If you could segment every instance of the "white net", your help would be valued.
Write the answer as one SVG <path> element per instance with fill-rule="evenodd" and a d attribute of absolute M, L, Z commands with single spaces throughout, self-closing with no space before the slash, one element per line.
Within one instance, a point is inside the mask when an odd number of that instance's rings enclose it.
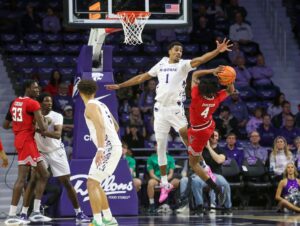
<path fill-rule="evenodd" d="M 123 27 L 125 39 L 124 38 L 124 43 L 126 44 L 133 45 L 137 45 L 143 43 L 142 38 L 142 32 L 147 21 L 151 14 L 149 12 L 139 11 L 128 11 L 124 12 L 118 12 L 117 15 L 118 15 Z"/>

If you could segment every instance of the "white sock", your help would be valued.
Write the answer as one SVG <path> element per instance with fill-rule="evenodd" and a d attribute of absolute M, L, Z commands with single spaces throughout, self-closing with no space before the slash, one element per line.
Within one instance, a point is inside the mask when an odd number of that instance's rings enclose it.
<path fill-rule="evenodd" d="M 40 210 L 41 200 L 35 199 L 34 200 L 34 210 L 32 211 L 36 212 L 40 212 Z"/>
<path fill-rule="evenodd" d="M 103 218 L 106 218 L 104 219 L 110 221 L 112 218 L 112 214 L 110 208 L 109 208 L 105 210 L 102 210 L 103 216 Z"/>
<path fill-rule="evenodd" d="M 167 175 L 163 176 L 161 176 L 161 181 L 162 185 L 167 185 L 168 183 Z"/>
<path fill-rule="evenodd" d="M 81 212 L 82 212 L 81 208 L 80 207 L 77 209 L 74 208 L 74 210 L 76 214 L 76 215 Z"/>
<path fill-rule="evenodd" d="M 95 214 L 94 213 L 93 218 L 97 223 L 97 224 L 102 225 L 102 217 L 101 213 L 97 213 L 99 214 Z"/>
<path fill-rule="evenodd" d="M 16 216 L 17 206 L 11 205 L 10 204 L 9 216 Z"/>
<path fill-rule="evenodd" d="M 149 201 L 150 204 L 154 204 L 154 198 L 150 198 Z"/>
<path fill-rule="evenodd" d="M 24 214 L 26 214 L 27 216 L 28 210 L 29 207 L 24 207 L 23 205 L 21 213 Z"/>

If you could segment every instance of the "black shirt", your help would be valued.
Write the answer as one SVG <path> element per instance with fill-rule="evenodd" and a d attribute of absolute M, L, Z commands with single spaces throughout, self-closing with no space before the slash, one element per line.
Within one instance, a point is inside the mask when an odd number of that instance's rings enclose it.
<path fill-rule="evenodd" d="M 206 148 L 203 149 L 202 155 L 207 165 L 209 165 L 213 173 L 220 174 L 222 174 L 222 167 L 221 169 L 222 164 L 219 164 L 212 158 L 210 153 L 208 149 Z M 224 151 L 218 146 L 215 148 L 212 149 L 218 154 L 221 154 L 225 156 L 226 159 L 226 155 Z"/>

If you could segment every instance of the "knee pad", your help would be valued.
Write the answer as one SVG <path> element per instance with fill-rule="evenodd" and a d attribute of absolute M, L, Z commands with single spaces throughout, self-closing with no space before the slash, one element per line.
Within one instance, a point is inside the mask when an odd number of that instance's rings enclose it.
<path fill-rule="evenodd" d="M 167 165 L 167 158 L 166 154 L 168 141 L 168 134 L 166 133 L 156 133 L 157 148 L 158 162 L 159 166 Z"/>

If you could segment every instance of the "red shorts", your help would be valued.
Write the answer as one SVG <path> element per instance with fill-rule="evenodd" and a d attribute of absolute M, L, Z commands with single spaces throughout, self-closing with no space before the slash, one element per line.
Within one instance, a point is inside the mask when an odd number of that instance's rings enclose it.
<path fill-rule="evenodd" d="M 197 156 L 201 155 L 201 153 L 206 146 L 208 141 L 212 135 L 215 129 L 215 122 L 212 120 L 208 125 L 203 127 L 203 128 L 196 129 L 191 127 L 188 130 L 188 140 L 189 144 L 188 145 L 188 149 L 189 155 Z"/>
<path fill-rule="evenodd" d="M 18 153 L 18 165 L 27 165 L 36 166 L 38 162 L 42 160 L 41 156 L 39 152 L 35 141 L 30 139 L 30 140 L 25 141 L 21 148 L 20 147 L 16 148 Z"/>

